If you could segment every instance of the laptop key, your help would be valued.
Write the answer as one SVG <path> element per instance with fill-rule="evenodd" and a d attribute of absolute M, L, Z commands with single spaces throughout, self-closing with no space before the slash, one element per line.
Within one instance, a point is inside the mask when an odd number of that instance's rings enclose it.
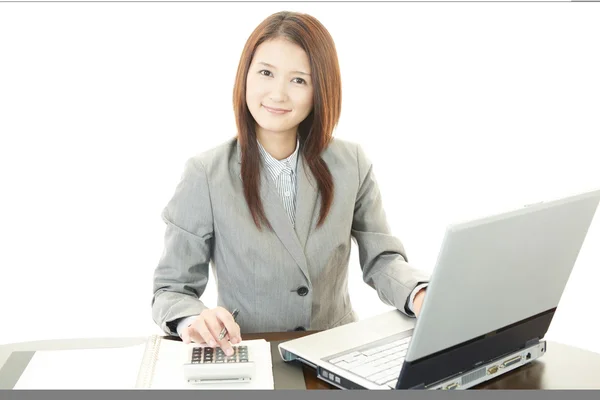
<path fill-rule="evenodd" d="M 366 377 L 374 374 L 377 373 L 389 370 L 393 367 L 396 366 L 392 363 L 386 363 L 384 364 L 378 365 L 377 367 L 373 367 L 363 366 L 351 371 L 353 373 L 360 376 Z"/>
<path fill-rule="evenodd" d="M 384 384 L 389 381 L 395 379 L 397 380 L 398 377 L 400 372 L 401 368 L 396 367 L 387 371 L 387 375 L 380 379 L 380 384 Z"/>
<path fill-rule="evenodd" d="M 388 362 L 389 360 L 385 358 L 381 358 L 373 361 L 370 365 L 374 367 L 377 367 Z"/>
<path fill-rule="evenodd" d="M 394 379 L 390 381 L 385 384 L 386 385 L 393 389 L 396 387 L 397 379 Z"/>
<path fill-rule="evenodd" d="M 401 365 L 400 367 L 391 368 L 383 371 L 379 374 L 377 376 L 369 377 L 368 379 L 376 383 L 377 384 L 382 385 L 389 381 L 393 379 L 397 379 L 401 369 Z"/>
<path fill-rule="evenodd" d="M 376 353 L 370 357 L 386 357 L 395 353 L 397 348 L 390 348 L 392 349 L 385 350 L 381 352 L 377 353 Z"/>
<path fill-rule="evenodd" d="M 376 383 L 378 381 L 383 378 L 385 378 L 388 376 L 388 372 L 386 371 L 381 371 L 377 373 L 372 375 L 367 376 L 366 378 L 371 381 Z"/>
<path fill-rule="evenodd" d="M 389 362 L 383 365 L 384 366 L 388 369 L 393 369 L 391 368 L 396 367 L 402 365 L 403 361 L 402 359 L 398 359 Z"/>
<path fill-rule="evenodd" d="M 343 361 L 336 363 L 335 365 L 339 367 L 340 368 L 344 369 L 349 370 L 348 366 L 350 365 L 347 362 Z"/>
<path fill-rule="evenodd" d="M 379 385 L 383 385 L 390 380 L 389 375 L 386 375 L 376 381 L 374 382 Z"/>
<path fill-rule="evenodd" d="M 380 370 L 374 367 L 368 366 L 362 366 L 351 370 L 351 372 L 359 376 L 366 377 L 377 373 L 381 371 Z"/>
<path fill-rule="evenodd" d="M 397 379 L 399 374 L 399 370 L 398 372 L 387 371 L 387 374 L 385 375 L 381 378 L 374 382 L 380 385 L 384 385 L 391 380 Z"/>
<path fill-rule="evenodd" d="M 348 363 L 354 366 L 361 365 L 369 361 L 369 358 L 361 354 L 360 354 L 356 356 Z"/>
<path fill-rule="evenodd" d="M 330 360 L 331 363 L 336 364 L 343 361 L 350 361 L 356 356 L 360 355 L 361 353 L 357 351 L 353 351 L 355 352 L 348 353 Z"/>
<path fill-rule="evenodd" d="M 400 341 L 396 341 L 391 343 L 380 346 L 370 349 L 363 351 L 362 353 L 368 356 L 375 354 L 379 352 L 387 350 L 392 348 L 398 346 Z"/>
<path fill-rule="evenodd" d="M 348 363 L 347 364 L 346 368 L 348 369 L 352 369 L 360 366 L 365 363 L 365 360 L 363 359 L 359 359 L 357 356 L 356 359 Z"/>

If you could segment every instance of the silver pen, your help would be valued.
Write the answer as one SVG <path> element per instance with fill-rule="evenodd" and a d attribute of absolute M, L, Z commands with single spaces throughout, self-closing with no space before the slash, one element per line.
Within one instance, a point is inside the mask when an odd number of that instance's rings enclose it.
<path fill-rule="evenodd" d="M 219 341 L 223 339 L 227 333 L 227 330 L 224 326 L 223 329 L 221 331 L 218 339 Z M 234 321 L 239 313 L 239 311 L 236 307 L 232 313 L 232 314 Z"/>

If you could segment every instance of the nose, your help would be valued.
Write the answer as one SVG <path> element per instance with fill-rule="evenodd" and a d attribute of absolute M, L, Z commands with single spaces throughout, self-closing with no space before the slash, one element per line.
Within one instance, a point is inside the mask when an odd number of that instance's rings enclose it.
<path fill-rule="evenodd" d="M 269 96 L 269 99 L 274 102 L 285 102 L 287 99 L 287 81 L 284 79 L 278 79 L 274 81 L 273 86 Z"/>

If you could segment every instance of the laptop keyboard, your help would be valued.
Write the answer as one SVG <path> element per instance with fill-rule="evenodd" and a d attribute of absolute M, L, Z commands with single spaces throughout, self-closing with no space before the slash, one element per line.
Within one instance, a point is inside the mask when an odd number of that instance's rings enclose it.
<path fill-rule="evenodd" d="M 386 385 L 391 388 L 395 388 L 398 377 L 404 361 L 411 337 L 407 337 L 402 339 L 374 347 L 370 347 L 358 350 L 354 350 L 350 352 L 332 359 L 328 361 L 339 368 L 343 369 L 379 385 Z"/>

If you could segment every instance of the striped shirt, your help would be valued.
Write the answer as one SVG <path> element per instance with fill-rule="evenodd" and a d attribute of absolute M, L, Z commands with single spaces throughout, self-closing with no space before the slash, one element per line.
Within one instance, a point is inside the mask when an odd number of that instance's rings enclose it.
<path fill-rule="evenodd" d="M 265 166 L 274 182 L 286 212 L 293 227 L 295 224 L 296 196 L 297 192 L 297 180 L 296 175 L 299 145 L 299 141 L 297 138 L 296 150 L 287 158 L 282 160 L 278 160 L 271 156 L 258 141 L 260 154 Z"/>

